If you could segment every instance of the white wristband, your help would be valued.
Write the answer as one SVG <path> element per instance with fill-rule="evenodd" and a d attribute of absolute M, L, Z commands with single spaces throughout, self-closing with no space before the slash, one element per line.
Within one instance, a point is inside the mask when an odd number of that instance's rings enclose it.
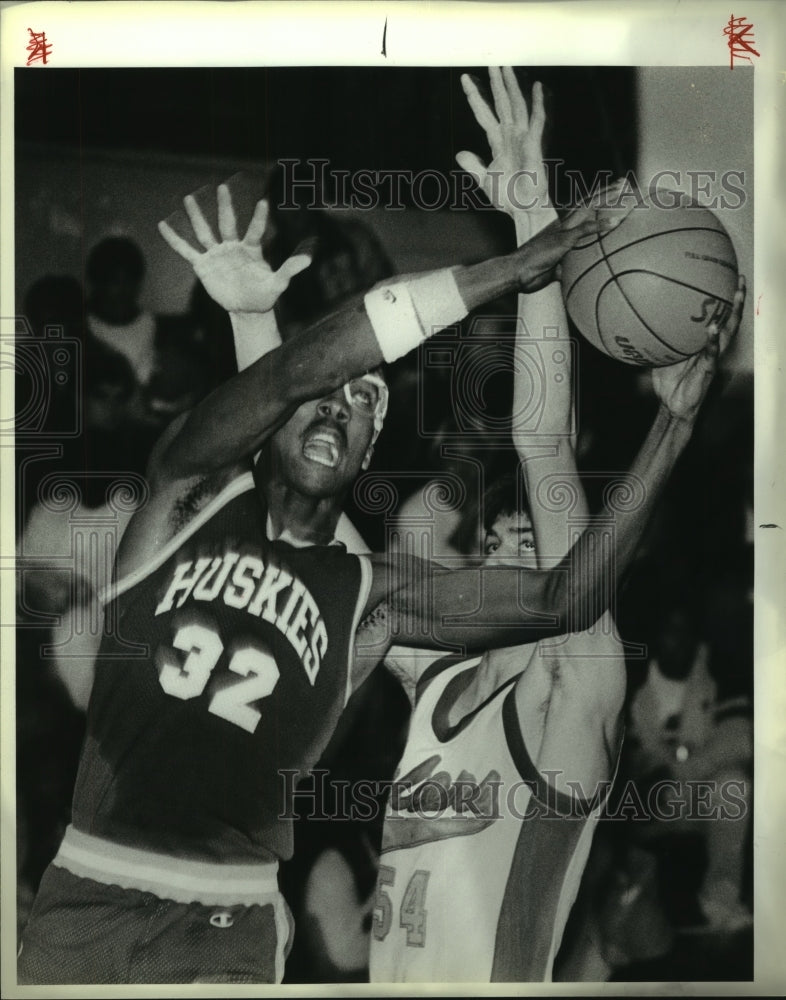
<path fill-rule="evenodd" d="M 385 285 L 373 289 L 364 296 L 364 306 L 384 359 L 389 364 L 418 346 L 425 338 L 406 283 L 400 283 L 393 285 Z"/>
<path fill-rule="evenodd" d="M 427 338 L 442 329 L 463 319 L 468 311 L 459 291 L 452 269 L 444 269 L 407 282 L 414 305 Z"/>
<path fill-rule="evenodd" d="M 364 305 L 385 361 L 390 363 L 410 352 L 433 334 L 466 316 L 467 310 L 456 284 L 452 271 L 445 269 L 423 277 L 396 283 L 388 283 L 374 289 L 364 297 Z"/>

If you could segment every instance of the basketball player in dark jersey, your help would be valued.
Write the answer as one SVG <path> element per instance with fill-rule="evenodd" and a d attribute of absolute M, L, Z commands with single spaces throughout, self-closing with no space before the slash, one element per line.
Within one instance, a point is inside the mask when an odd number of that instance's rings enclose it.
<path fill-rule="evenodd" d="M 118 552 L 87 725 L 87 734 L 74 796 L 73 823 L 43 881 L 22 941 L 18 977 L 25 983 L 274 982 L 281 979 L 289 920 L 277 887 L 277 861 L 291 851 L 291 827 L 281 795 L 282 775 L 308 772 L 325 745 L 348 695 L 368 674 L 368 659 L 355 670 L 351 658 L 355 625 L 385 598 L 402 642 L 476 650 L 531 640 L 591 625 L 602 606 L 613 554 L 589 561 L 605 510 L 553 572 L 477 568 L 448 572 L 408 558 L 351 556 L 331 542 L 344 497 L 368 455 L 378 403 L 374 381 L 362 377 L 483 303 L 508 291 L 543 288 L 567 249 L 608 225 L 580 208 L 509 256 L 377 287 L 271 352 L 230 380 L 167 429 L 150 457 L 148 502 L 133 516 Z M 219 188 L 219 241 L 193 204 L 190 213 L 203 252 L 166 233 L 239 328 L 267 314 L 301 261 L 293 260 L 273 274 L 260 251 L 266 208 L 261 202 L 243 240 L 238 239 L 228 190 Z M 616 559 L 626 565 L 666 478 L 691 433 L 691 419 L 676 419 L 663 406 L 631 472 L 646 485 L 643 503 L 617 516 Z M 711 376 L 714 358 L 682 379 L 678 389 L 698 406 Z"/>

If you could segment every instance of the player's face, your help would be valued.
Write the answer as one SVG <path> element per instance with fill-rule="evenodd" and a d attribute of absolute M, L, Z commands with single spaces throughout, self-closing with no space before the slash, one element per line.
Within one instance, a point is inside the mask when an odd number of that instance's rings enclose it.
<path fill-rule="evenodd" d="M 483 551 L 486 564 L 497 562 L 517 562 L 526 568 L 537 568 L 534 534 L 531 521 L 528 515 L 523 513 L 502 514 L 498 517 L 490 529 L 486 532 Z"/>
<path fill-rule="evenodd" d="M 308 496 L 322 498 L 342 494 L 358 475 L 369 450 L 374 429 L 374 415 L 373 400 L 368 400 L 369 405 L 364 407 L 359 398 L 355 405 L 347 398 L 347 391 L 342 387 L 318 401 L 310 401 L 301 405 L 286 424 L 274 435 L 273 446 L 277 464 L 289 485 Z M 361 396 L 361 386 L 356 392 Z"/>

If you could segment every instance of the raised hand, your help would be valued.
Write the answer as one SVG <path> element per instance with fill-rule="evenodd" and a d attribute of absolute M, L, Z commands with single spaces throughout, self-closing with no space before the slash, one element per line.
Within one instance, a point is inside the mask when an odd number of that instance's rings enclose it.
<path fill-rule="evenodd" d="M 492 158 L 488 166 L 473 152 L 461 151 L 455 156 L 460 167 L 472 175 L 493 206 L 519 221 L 529 218 L 529 236 L 553 220 L 554 212 L 548 198 L 547 172 L 542 157 L 542 138 L 545 121 L 542 85 L 537 82 L 533 85 L 531 116 L 512 69 L 491 67 L 489 73 L 494 103 L 494 112 L 486 103 L 472 79 L 465 73 L 460 80 L 476 119 L 485 132 L 488 139 Z"/>
<path fill-rule="evenodd" d="M 263 313 L 270 310 L 294 276 L 309 266 L 312 257 L 302 253 L 291 256 L 277 271 L 273 271 L 263 258 L 261 244 L 268 217 L 267 201 L 259 200 L 242 242 L 238 236 L 236 219 L 228 186 L 221 184 L 217 190 L 218 225 L 221 242 L 217 240 L 193 196 L 185 196 L 184 205 L 198 242 L 206 249 L 202 254 L 196 250 L 165 221 L 158 224 L 161 235 L 175 252 L 191 263 L 195 272 L 212 298 L 229 312 L 239 313 L 250 312 Z"/>
<path fill-rule="evenodd" d="M 707 343 L 699 353 L 677 364 L 652 369 L 652 386 L 661 403 L 676 420 L 694 421 L 716 371 L 719 356 L 725 351 L 738 330 L 745 298 L 746 286 L 744 276 L 740 276 L 731 312 L 721 328 L 715 323 L 710 324 Z"/>

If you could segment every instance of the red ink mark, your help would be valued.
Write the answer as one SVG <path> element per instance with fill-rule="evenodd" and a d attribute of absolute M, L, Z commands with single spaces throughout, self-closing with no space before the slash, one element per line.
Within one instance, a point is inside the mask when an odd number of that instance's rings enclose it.
<path fill-rule="evenodd" d="M 386 58 L 386 44 L 387 22 L 387 17 L 384 25 L 383 34 L 382 47 L 381 54 Z"/>
<path fill-rule="evenodd" d="M 756 315 L 759 315 L 760 311 L 760 304 L 762 296 L 761 294 L 760 294 L 757 301 L 757 304 L 755 312 Z"/>
<path fill-rule="evenodd" d="M 52 45 L 47 42 L 45 32 L 34 32 L 31 28 L 27 28 L 30 35 L 30 40 L 27 46 L 28 56 L 26 65 L 30 66 L 32 62 L 40 61 L 46 66 L 48 57 L 51 55 Z"/>
<path fill-rule="evenodd" d="M 745 53 L 750 53 L 758 57 L 760 53 L 753 48 L 753 25 L 747 22 L 744 17 L 736 17 L 732 14 L 727 25 L 724 29 L 724 33 L 728 38 L 728 45 L 730 52 L 730 68 L 733 69 L 735 58 L 751 62 L 750 56 Z"/>

